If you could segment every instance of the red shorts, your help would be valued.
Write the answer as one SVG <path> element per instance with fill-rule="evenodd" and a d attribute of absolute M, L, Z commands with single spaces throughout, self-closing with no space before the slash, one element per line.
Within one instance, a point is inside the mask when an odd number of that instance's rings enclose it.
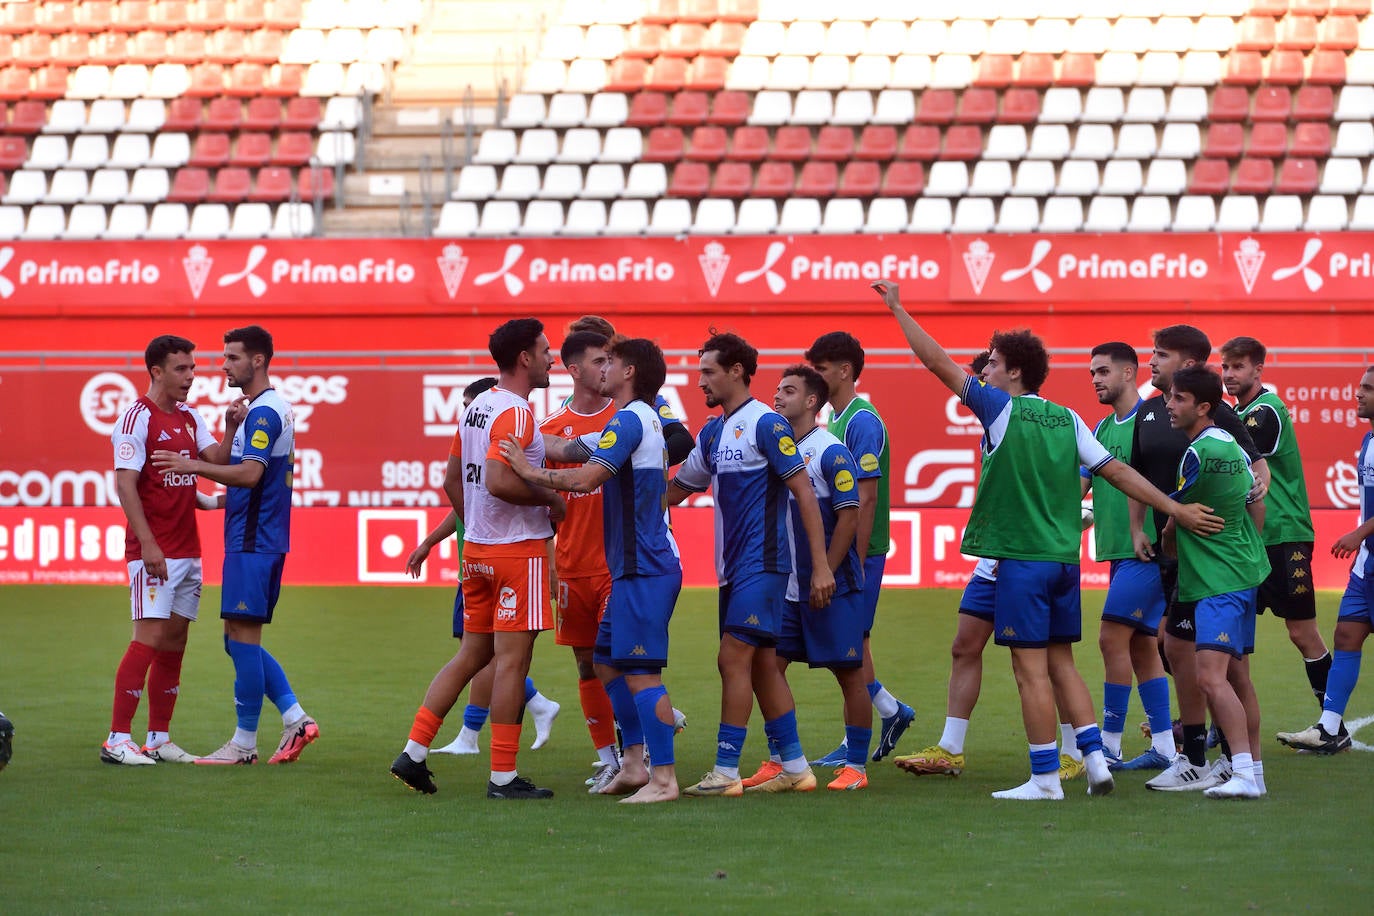
<path fill-rule="evenodd" d="M 465 545 L 463 566 L 464 632 L 475 633 L 543 631 L 552 628 L 549 609 L 545 540 L 529 540 L 518 543 L 491 545 L 469 543 Z"/>
<path fill-rule="evenodd" d="M 556 635 L 556 644 L 579 647 L 594 647 L 598 629 L 610 595 L 612 582 L 609 572 L 597 575 L 559 580 Z"/>

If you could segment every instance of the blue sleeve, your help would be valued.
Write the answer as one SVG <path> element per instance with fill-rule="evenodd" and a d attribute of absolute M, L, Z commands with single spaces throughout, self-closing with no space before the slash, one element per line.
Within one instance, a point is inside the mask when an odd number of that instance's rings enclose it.
<path fill-rule="evenodd" d="M 682 488 L 694 492 L 704 492 L 711 484 L 712 471 L 706 456 L 712 453 L 719 434 L 720 425 L 719 416 L 708 421 L 697 437 L 696 444 L 683 463 L 673 481 Z"/>
<path fill-rule="evenodd" d="M 658 394 L 655 399 L 654 408 L 658 415 L 665 431 L 670 425 L 682 423 L 681 419 L 677 418 L 669 404 L 662 394 Z"/>
<path fill-rule="evenodd" d="M 254 460 L 265 464 L 269 463 L 273 446 L 282 431 L 281 416 L 274 410 L 265 406 L 251 408 L 243 424 L 245 432 L 243 460 Z"/>
<path fill-rule="evenodd" d="M 880 478 L 882 474 L 879 457 L 884 447 L 886 435 L 882 423 L 876 415 L 866 410 L 859 410 L 849 420 L 845 428 L 844 445 L 857 462 L 856 476 L 861 479 L 866 478 Z"/>
<path fill-rule="evenodd" d="M 861 504 L 856 483 L 856 464 L 849 450 L 841 444 L 834 444 L 825 450 L 822 456 L 822 472 L 830 487 L 832 508 L 837 509 L 852 507 L 857 508 Z"/>
<path fill-rule="evenodd" d="M 795 444 L 794 432 L 788 421 L 778 414 L 770 412 L 761 415 L 758 420 L 755 432 L 756 445 L 774 472 L 784 480 L 805 469 L 805 464 Z"/>
<path fill-rule="evenodd" d="M 1184 454 L 1180 464 L 1176 491 L 1169 496 L 1176 501 L 1182 501 L 1182 498 L 1198 479 L 1200 472 L 1200 460 L 1196 452 L 1190 447 Z"/>
<path fill-rule="evenodd" d="M 995 421 L 1011 400 L 1010 395 L 969 375 L 960 399 L 975 415 L 986 429 Z"/>
<path fill-rule="evenodd" d="M 603 431 L 598 441 L 596 450 L 588 460 L 603 466 L 615 474 L 629 460 L 642 440 L 643 431 L 640 419 L 632 411 L 620 410 L 609 422 Z"/>

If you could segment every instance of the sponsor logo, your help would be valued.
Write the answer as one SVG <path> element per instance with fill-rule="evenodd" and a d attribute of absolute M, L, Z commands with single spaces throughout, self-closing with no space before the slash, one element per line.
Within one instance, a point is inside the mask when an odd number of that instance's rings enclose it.
<path fill-rule="evenodd" d="M 796 455 L 797 448 L 792 438 L 785 435 L 778 440 L 778 449 L 781 454 L 790 457 Z"/>
<path fill-rule="evenodd" d="M 945 428 L 945 433 L 952 436 L 971 435 L 981 436 L 983 432 L 982 426 L 975 415 L 964 407 L 958 395 L 951 395 L 946 399 L 945 408 L 945 416 L 948 424 Z"/>
<path fill-rule="evenodd" d="M 1177 629 L 1184 631 L 1190 631 L 1194 630 L 1193 621 L 1185 619 L 1180 621 L 1175 625 Z"/>
<path fill-rule="evenodd" d="M 1292 578 L 1297 579 L 1303 579 L 1307 577 L 1307 571 L 1301 568 L 1292 570 Z"/>
<path fill-rule="evenodd" d="M 1153 411 L 1149 411 L 1142 420 L 1147 421 L 1152 421 L 1155 419 L 1155 415 Z"/>
<path fill-rule="evenodd" d="M 1226 632 L 1222 632 L 1217 635 L 1213 641 L 1222 644 L 1229 645 L 1231 641 L 1229 636 Z"/>
<path fill-rule="evenodd" d="M 878 470 L 880 463 L 877 455 L 870 453 L 865 453 L 859 460 L 859 465 L 861 469 L 867 472 L 872 472 Z"/>
<path fill-rule="evenodd" d="M 309 286 L 410 284 L 416 279 L 416 267 L 411 263 L 390 258 L 381 261 L 367 257 L 351 261 L 317 261 L 311 258 L 292 259 L 288 257 L 275 258 L 265 265 L 266 278 L 258 273 L 268 259 L 269 249 L 266 245 L 256 244 L 250 247 L 242 267 L 236 271 L 222 274 L 215 282 L 218 288 L 227 288 L 243 282 L 254 299 L 263 297 L 273 285 Z M 215 260 L 203 244 L 190 247 L 182 262 L 193 297 L 199 299 L 213 270 Z"/>
<path fill-rule="evenodd" d="M 850 492 L 854 487 L 854 479 L 852 474 L 846 470 L 840 470 L 835 477 L 835 486 L 837 491 L 842 492 Z"/>
<path fill-rule="evenodd" d="M 7 299 L 12 296 L 15 290 L 14 283 L 7 277 L 0 273 L 0 299 Z M 3 271 L 13 257 L 14 253 L 13 248 L 7 246 L 0 250 L 0 271 Z"/>
<path fill-rule="evenodd" d="M 470 259 L 464 255 L 461 247 L 455 244 L 449 244 L 444 247 L 440 256 L 436 258 L 448 297 L 453 300 L 456 296 Z"/>
<path fill-rule="evenodd" d="M 1143 618 L 1144 614 L 1142 608 L 1137 608 L 1131 613 L 1131 617 L 1138 620 Z"/>
<path fill-rule="evenodd" d="M 646 656 L 647 652 L 643 646 L 636 644 L 629 655 L 634 656 Z"/>
<path fill-rule="evenodd" d="M 1039 268 L 1040 264 L 1048 255 L 1052 249 L 1052 243 L 1047 240 L 1042 239 L 1036 241 L 1032 249 L 1031 257 L 1027 264 L 1022 267 L 1005 271 L 1000 275 L 1000 280 L 1004 283 L 1009 283 L 1019 279 L 1029 274 L 1038 292 L 1045 293 L 1052 288 L 1053 282 L 1049 274 Z"/>
<path fill-rule="evenodd" d="M 256 430 L 252 435 L 250 441 L 251 446 L 256 449 L 264 449 L 268 444 L 269 438 L 266 432 L 262 430 Z"/>
<path fill-rule="evenodd" d="M 500 591 L 498 599 L 498 604 L 502 609 L 513 610 L 517 607 L 517 596 L 513 588 L 505 585 Z"/>
<path fill-rule="evenodd" d="M 703 253 L 697 257 L 709 293 L 713 299 L 717 296 L 730 261 L 730 256 L 726 254 L 724 246 L 718 242 L 710 242 L 704 246 Z"/>
<path fill-rule="evenodd" d="M 0 247 L 0 300 L 11 298 L 22 286 L 104 286 L 155 285 L 161 280 L 158 268 L 152 264 L 145 264 L 140 260 L 124 261 L 119 258 L 110 258 L 98 263 L 74 263 L 53 258 L 45 262 L 28 259 L 21 260 L 17 266 L 17 279 L 10 279 L 6 269 L 15 256 L 15 249 L 9 246 Z"/>
<path fill-rule="evenodd" d="M 626 256 L 610 261 L 574 261 L 567 257 L 555 260 L 538 257 L 530 258 L 525 280 L 514 271 L 525 255 L 525 247 L 517 242 L 507 246 L 499 269 L 478 275 L 473 282 L 474 287 L 485 286 L 501 281 L 510 297 L 518 297 L 525 291 L 527 283 L 580 284 L 598 284 L 612 282 L 669 283 L 675 279 L 675 269 L 672 264 L 649 257 L 637 258 Z"/>
<path fill-rule="evenodd" d="M 721 740 L 723 741 L 718 741 L 718 748 L 722 750 L 731 751 L 737 750 L 737 746 L 730 742 Z"/>
<path fill-rule="evenodd" d="M 745 625 L 756 626 L 761 626 L 760 621 L 756 614 L 750 614 L 745 621 Z"/>
<path fill-rule="evenodd" d="M 1293 592 L 1296 595 L 1300 595 L 1307 594 L 1310 590 L 1308 586 L 1301 584 L 1294 587 Z"/>
<path fill-rule="evenodd" d="M 135 449 L 131 442 L 121 442 L 117 449 L 117 454 L 120 460 L 127 461 L 132 460 L 135 454 Z"/>
<path fill-rule="evenodd" d="M 786 290 L 787 284 L 783 276 L 772 269 L 786 251 L 786 243 L 775 241 L 769 244 L 763 263 L 759 268 L 739 273 L 735 279 L 736 284 L 743 285 L 763 277 L 770 292 L 775 296 L 782 294 Z"/>
<path fill-rule="evenodd" d="M 184 474 L 169 471 L 163 474 L 162 483 L 164 487 L 184 487 L 188 486 L 192 487 L 196 486 L 197 476 L 194 474 Z"/>
<path fill-rule="evenodd" d="M 611 430 L 607 430 L 600 438 L 597 446 L 602 449 L 608 449 L 614 446 L 617 441 L 617 436 L 615 432 Z"/>
<path fill-rule="evenodd" d="M 977 456 L 975 449 L 929 449 L 918 452 L 908 463 L 904 478 L 906 503 L 913 505 L 927 505 L 937 503 L 950 503 L 952 497 L 953 505 L 962 508 L 971 506 L 973 502 L 976 475 L 975 464 Z M 928 468 L 937 468 L 934 479 L 925 484 L 921 483 Z"/>
<path fill-rule="evenodd" d="M 1290 557 L 1290 562 L 1298 562 L 1306 560 L 1307 556 L 1301 551 L 1294 551 Z"/>
<path fill-rule="evenodd" d="M 1247 294 L 1251 294 L 1265 258 L 1265 252 L 1257 240 L 1247 237 L 1240 242 L 1237 250 L 1232 253 Z"/>
<path fill-rule="evenodd" d="M 160 431 L 157 440 L 159 442 L 170 441 L 172 438 L 165 429 Z"/>
<path fill-rule="evenodd" d="M 182 260 L 183 267 L 193 298 L 199 299 L 202 293 L 214 260 L 208 256 L 208 251 L 204 246 L 196 245 L 189 249 L 186 256 Z"/>
<path fill-rule="evenodd" d="M 235 607 L 235 611 L 249 611 L 248 607 L 244 601 L 239 601 Z"/>
<path fill-rule="evenodd" d="M 1007 625 L 1002 628 L 1001 635 L 1005 638 L 1016 638 L 1016 633 L 1013 627 Z"/>
<path fill-rule="evenodd" d="M 79 396 L 79 406 L 82 418 L 90 430 L 103 436 L 110 436 L 118 422 L 128 408 L 138 397 L 135 387 L 125 376 L 114 372 L 100 372 L 90 378 L 83 387 Z"/>
<path fill-rule="evenodd" d="M 265 418 L 260 416 L 256 421 L 255 425 L 262 427 L 267 427 L 268 423 Z"/>
<path fill-rule="evenodd" d="M 1296 275 L 1301 274 L 1303 280 L 1310 292 L 1317 292 L 1323 287 L 1323 280 L 1319 272 L 1313 269 L 1309 265 L 1321 250 L 1322 244 L 1321 239 L 1311 238 L 1305 243 L 1301 259 L 1297 264 L 1275 270 L 1271 275 L 1271 279 L 1276 282 L 1284 281 Z"/>
<path fill-rule="evenodd" d="M 846 654 L 846 658 L 855 658 L 859 656 L 855 648 L 851 646 L 848 650 Z"/>
<path fill-rule="evenodd" d="M 671 421 L 676 419 L 670 406 L 664 403 L 659 409 L 659 414 L 663 419 Z"/>
<path fill-rule="evenodd" d="M 3 468 L 0 472 L 0 507 L 19 506 L 109 506 L 118 505 L 114 470 L 103 471 L 89 470 L 59 470 L 51 474 L 36 470 L 20 471 Z"/>
<path fill-rule="evenodd" d="M 962 257 L 971 284 L 976 295 L 981 295 L 984 286 L 995 258 L 995 254 L 991 252 L 989 244 L 981 239 L 974 239 L 968 246 Z"/>

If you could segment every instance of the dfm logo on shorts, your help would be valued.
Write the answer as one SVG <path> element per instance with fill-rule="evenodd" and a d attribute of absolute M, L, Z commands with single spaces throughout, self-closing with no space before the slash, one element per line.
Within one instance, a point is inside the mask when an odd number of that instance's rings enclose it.
<path fill-rule="evenodd" d="M 518 602 L 515 590 L 508 586 L 503 586 L 499 592 L 496 619 L 502 621 L 515 621 Z"/>
<path fill-rule="evenodd" d="M 912 505 L 950 505 L 961 508 L 972 506 L 975 490 L 977 453 L 975 449 L 928 449 L 916 453 L 908 463 L 904 477 L 906 503 Z M 927 469 L 935 469 L 934 479 L 923 485 L 922 480 L 930 478 Z"/>

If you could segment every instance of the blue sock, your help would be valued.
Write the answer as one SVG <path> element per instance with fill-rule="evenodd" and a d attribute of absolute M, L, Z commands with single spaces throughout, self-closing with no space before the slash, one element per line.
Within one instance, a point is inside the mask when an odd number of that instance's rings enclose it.
<path fill-rule="evenodd" d="M 612 708 L 621 731 L 623 744 L 625 748 L 644 743 L 645 738 L 643 727 L 636 702 L 624 677 L 619 676 L 605 686 Z"/>
<path fill-rule="evenodd" d="M 1172 733 L 1172 723 L 1168 677 L 1158 677 L 1138 685 L 1138 691 L 1152 734 L 1164 735 Z"/>
<path fill-rule="evenodd" d="M 237 642 L 226 637 L 225 646 L 235 668 L 234 694 L 238 728 L 246 732 L 257 732 L 265 688 L 263 654 L 260 645 Z"/>
<path fill-rule="evenodd" d="M 1104 682 L 1102 731 L 1110 732 L 1119 734 L 1124 732 L 1130 697 L 1130 685 Z"/>
<path fill-rule="evenodd" d="M 528 703 L 538 692 L 533 681 L 529 676 L 525 680 L 525 702 Z"/>
<path fill-rule="evenodd" d="M 876 695 L 884 688 L 880 681 L 875 680 L 874 682 L 867 684 L 867 690 L 871 699 L 876 697 Z"/>
<path fill-rule="evenodd" d="M 261 651 L 264 678 L 264 690 L 266 695 L 280 711 L 285 712 L 295 705 L 298 701 L 281 666 L 269 652 L 264 647 Z"/>
<path fill-rule="evenodd" d="M 1075 729 L 1076 746 L 1084 756 L 1103 749 L 1100 730 L 1096 724 Z"/>
<path fill-rule="evenodd" d="M 798 732 L 795 711 L 791 710 L 770 721 L 765 722 L 765 734 L 771 728 L 776 738 L 780 759 L 784 762 L 789 762 L 804 758 Z"/>
<path fill-rule="evenodd" d="M 479 706 L 472 704 L 467 704 L 464 711 L 463 718 L 463 726 L 473 731 L 480 731 L 486 722 L 489 715 L 489 708 Z"/>
<path fill-rule="evenodd" d="M 1358 679 L 1362 657 L 1362 651 L 1332 651 L 1332 664 L 1328 678 L 1325 698 L 1323 702 L 1323 709 L 1344 716 L 1347 705 Z"/>
<path fill-rule="evenodd" d="M 657 713 L 656 708 L 659 699 L 667 695 L 667 691 L 661 684 L 641 691 L 633 696 L 633 700 L 638 714 L 652 766 L 666 766 L 675 764 L 674 747 L 674 725 L 662 722 Z"/>
<path fill-rule="evenodd" d="M 1057 745 L 1052 744 L 1042 747 L 1031 745 L 1029 752 L 1030 763 L 1032 774 L 1045 774 L 1057 772 L 1060 765 Z"/>
<path fill-rule="evenodd" d="M 726 768 L 738 768 L 742 751 L 747 735 L 747 728 L 720 723 L 718 731 L 716 766 Z"/>
<path fill-rule="evenodd" d="M 849 765 L 862 770 L 865 766 L 869 755 L 873 729 L 869 728 L 846 725 L 845 729 L 846 739 L 846 761 Z"/>

